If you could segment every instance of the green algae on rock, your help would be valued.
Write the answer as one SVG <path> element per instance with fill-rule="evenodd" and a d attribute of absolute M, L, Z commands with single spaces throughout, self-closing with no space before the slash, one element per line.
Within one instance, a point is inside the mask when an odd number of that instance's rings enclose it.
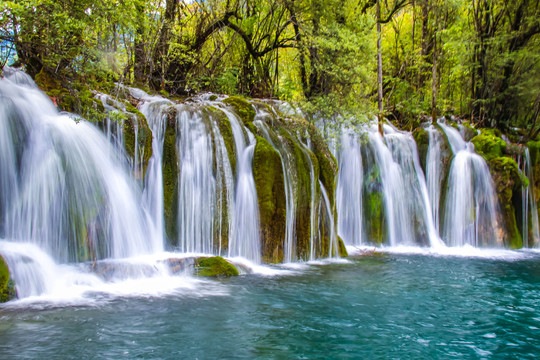
<path fill-rule="evenodd" d="M 507 145 L 505 141 L 499 136 L 500 132 L 495 131 L 492 129 L 482 129 L 481 134 L 473 137 L 471 141 L 475 145 L 475 150 L 478 154 L 482 156 L 488 161 L 494 158 L 503 156 Z"/>
<path fill-rule="evenodd" d="M 286 202 L 283 171 L 280 154 L 263 137 L 256 136 L 257 143 L 256 144 L 253 157 L 253 173 L 257 193 L 259 208 L 260 228 L 262 252 L 263 262 L 276 263 L 283 261 L 283 239 L 285 238 L 286 210 Z"/>
<path fill-rule="evenodd" d="M 9 301 L 17 297 L 13 280 L 10 278 L 10 274 L 8 266 L 3 257 L 0 254 L 0 303 Z"/>
<path fill-rule="evenodd" d="M 216 256 L 214 257 L 203 257 L 195 259 L 195 275 L 199 276 L 208 277 L 219 277 L 238 276 L 239 272 L 237 268 L 232 264 L 223 258 L 224 257 Z"/>
<path fill-rule="evenodd" d="M 164 210 L 165 230 L 168 238 L 175 246 L 178 238 L 177 220 L 178 212 L 178 190 L 179 168 L 179 156 L 177 148 L 177 144 L 176 123 L 177 111 L 175 107 L 170 107 L 167 116 L 167 122 L 164 137 L 162 160 L 163 194 L 163 204 Z"/>
<path fill-rule="evenodd" d="M 241 97 L 237 96 L 231 96 L 223 100 L 223 103 L 227 104 L 233 107 L 233 108 L 244 124 L 252 123 L 256 114 L 254 109 L 252 105 L 245 99 Z"/>

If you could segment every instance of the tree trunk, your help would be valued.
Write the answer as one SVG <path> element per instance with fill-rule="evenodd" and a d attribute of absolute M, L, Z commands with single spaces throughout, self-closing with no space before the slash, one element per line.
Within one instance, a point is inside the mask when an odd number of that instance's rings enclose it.
<path fill-rule="evenodd" d="M 377 0 L 376 16 L 377 18 L 377 83 L 378 91 L 377 89 L 378 99 L 378 129 L 382 137 L 383 134 L 383 88 L 382 65 L 381 37 L 381 26 L 380 19 L 381 21 L 380 6 L 380 0 Z"/>
<path fill-rule="evenodd" d="M 163 20 L 163 25 L 161 28 L 159 37 L 152 57 L 153 63 L 153 69 L 150 80 L 150 86 L 155 90 L 160 90 L 164 89 L 165 81 L 165 72 L 167 68 L 166 59 L 168 52 L 170 43 L 170 39 L 178 2 L 177 0 L 166 0 L 166 8 Z"/>
<path fill-rule="evenodd" d="M 136 36 L 134 44 L 134 80 L 138 83 L 143 85 L 146 83 L 147 67 L 146 51 L 144 41 L 144 36 L 145 32 L 144 25 L 144 7 L 139 3 L 136 7 L 138 23 L 136 31 Z"/>
<path fill-rule="evenodd" d="M 437 112 L 437 30 L 435 30 L 433 38 L 433 43 L 432 70 L 432 122 L 436 124 Z M 438 23 L 438 15 L 436 15 L 435 22 Z"/>

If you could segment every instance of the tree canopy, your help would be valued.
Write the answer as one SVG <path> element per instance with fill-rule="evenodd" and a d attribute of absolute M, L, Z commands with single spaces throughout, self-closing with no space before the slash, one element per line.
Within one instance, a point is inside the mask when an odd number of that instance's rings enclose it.
<path fill-rule="evenodd" d="M 529 129 L 531 136 L 537 134 L 540 105 L 540 2 L 531 0 L 342 0 L 268 0 L 105 0 L 98 2 L 86 0 L 16 0 L 3 2 L 0 9 L 0 64 L 23 66 L 32 77 L 44 73 L 62 83 L 92 79 L 102 81 L 130 83 L 179 96 L 208 91 L 219 93 L 278 98 L 299 104 L 308 115 L 338 122 L 369 117 L 379 112 L 390 119 L 405 123 L 415 120 L 422 114 L 433 116 L 454 115 L 469 119 L 474 123 L 501 128 L 518 127 Z M 381 110 L 377 110 L 378 87 L 380 91 Z"/>

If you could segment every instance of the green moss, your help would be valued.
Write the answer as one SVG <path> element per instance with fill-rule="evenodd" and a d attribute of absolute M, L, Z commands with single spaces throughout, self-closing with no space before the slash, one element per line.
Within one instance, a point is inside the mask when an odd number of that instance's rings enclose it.
<path fill-rule="evenodd" d="M 280 127 L 279 131 L 291 155 L 293 164 L 296 174 L 296 184 L 295 201 L 297 206 L 296 211 L 296 221 L 295 225 L 296 235 L 296 256 L 300 259 L 309 259 L 310 253 L 310 245 L 311 223 L 310 215 L 311 205 L 311 187 L 310 168 L 307 157 L 301 147 L 286 129 Z"/>
<path fill-rule="evenodd" d="M 252 105 L 245 99 L 241 97 L 237 96 L 231 96 L 223 100 L 224 103 L 232 106 L 236 113 L 242 120 L 245 124 L 253 122 L 256 113 Z"/>
<path fill-rule="evenodd" d="M 214 257 L 207 257 L 199 258 L 195 260 L 195 268 L 197 276 L 212 277 L 234 276 L 238 276 L 239 273 L 236 267 L 220 256 Z"/>
<path fill-rule="evenodd" d="M 475 145 L 475 150 L 478 154 L 482 156 L 488 161 L 497 157 L 501 157 L 506 149 L 506 142 L 496 135 L 497 133 L 491 130 L 484 130 L 481 134 L 474 137 L 471 141 Z"/>
<path fill-rule="evenodd" d="M 229 120 L 226 114 L 222 111 L 214 107 L 208 107 L 208 109 L 217 123 L 220 133 L 223 138 L 231 167 L 234 174 L 236 167 L 236 160 L 235 143 L 234 139 L 231 125 Z"/>
<path fill-rule="evenodd" d="M 369 241 L 379 245 L 383 244 L 385 230 L 384 225 L 384 205 L 382 192 L 378 191 L 366 191 L 364 194 L 364 199 L 363 203 L 364 213 L 366 217 L 366 236 Z"/>
<path fill-rule="evenodd" d="M 523 247 L 522 238 L 517 224 L 515 206 L 521 204 L 521 189 L 523 184 L 521 175 L 520 175 L 517 164 L 514 159 L 507 157 L 497 157 L 489 160 L 489 166 L 498 196 L 499 203 L 501 208 L 505 229 L 504 240 L 506 246 L 514 249 Z"/>
<path fill-rule="evenodd" d="M 177 240 L 177 226 L 178 202 L 178 187 L 179 157 L 176 144 L 176 109 L 172 106 L 169 110 L 164 138 L 162 161 L 163 191 L 164 211 L 165 229 L 168 237 L 175 245 Z"/>
<path fill-rule="evenodd" d="M 60 89 L 62 88 L 61 82 L 43 69 L 35 76 L 35 82 L 42 91 L 48 92 Z"/>
<path fill-rule="evenodd" d="M 338 249 L 339 257 L 348 257 L 348 253 L 345 245 L 343 240 L 338 235 Z"/>
<path fill-rule="evenodd" d="M 319 177 L 327 192 L 332 210 L 334 209 L 336 180 L 337 172 L 337 162 L 336 160 L 330 151 L 326 142 L 318 130 L 313 125 L 309 124 L 308 129 L 309 135 L 311 139 L 313 152 L 316 156 L 319 167 Z"/>
<path fill-rule="evenodd" d="M 216 101 L 218 98 L 218 96 L 216 95 L 211 95 L 209 98 L 210 101 Z"/>
<path fill-rule="evenodd" d="M 135 146 L 142 152 L 142 162 L 143 174 L 135 174 L 139 177 L 144 177 L 149 160 L 152 155 L 152 133 L 149 127 L 145 116 L 132 106 L 130 104 L 126 109 L 129 113 L 123 114 L 123 124 L 124 142 L 126 151 L 133 160 L 135 156 Z M 138 144 L 134 144 L 136 140 Z M 137 156 L 141 156 L 140 152 Z"/>
<path fill-rule="evenodd" d="M 69 82 L 61 81 L 59 79 L 42 69 L 35 77 L 36 84 L 47 94 L 60 110 L 77 114 L 89 121 L 94 122 L 98 122 L 104 120 L 106 116 L 103 105 L 99 100 L 94 98 L 94 94 L 90 90 L 87 83 L 82 79 L 73 79 Z"/>
<path fill-rule="evenodd" d="M 0 254 L 0 303 L 9 301 L 10 300 L 16 298 L 16 293 L 13 281 L 10 278 L 9 268 L 8 268 L 7 264 Z"/>
<path fill-rule="evenodd" d="M 412 134 L 415 141 L 417 145 L 418 153 L 422 169 L 426 175 L 426 162 L 429 145 L 429 133 L 423 128 L 419 127 L 414 130 Z"/>
<path fill-rule="evenodd" d="M 528 147 L 530 156 L 531 164 L 534 166 L 540 164 L 540 141 L 531 141 L 526 143 L 527 147 Z"/>
<path fill-rule="evenodd" d="M 283 261 L 283 239 L 285 238 L 286 216 L 286 203 L 283 171 L 280 154 L 263 137 L 256 136 L 257 143 L 254 151 L 253 160 L 253 172 L 257 193 L 259 209 L 262 250 L 262 257 L 264 262 L 276 263 Z"/>

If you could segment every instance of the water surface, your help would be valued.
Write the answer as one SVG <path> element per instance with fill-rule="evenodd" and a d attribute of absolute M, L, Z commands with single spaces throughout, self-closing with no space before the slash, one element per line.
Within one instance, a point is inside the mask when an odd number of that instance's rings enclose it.
<path fill-rule="evenodd" d="M 0 307 L 0 358 L 93 359 L 199 359 L 238 358 L 255 359 L 397 358 L 406 359 L 431 358 L 510 358 L 533 359 L 540 351 L 540 253 L 500 251 L 491 256 L 488 252 L 477 251 L 481 256 L 471 257 L 393 252 L 360 257 L 344 262 L 291 265 L 279 275 L 268 276 L 252 274 L 235 278 L 203 281 L 185 278 L 186 286 L 164 294 L 121 296 L 98 292 L 85 294 L 85 301 L 74 304 L 38 301 L 9 303 Z"/>

